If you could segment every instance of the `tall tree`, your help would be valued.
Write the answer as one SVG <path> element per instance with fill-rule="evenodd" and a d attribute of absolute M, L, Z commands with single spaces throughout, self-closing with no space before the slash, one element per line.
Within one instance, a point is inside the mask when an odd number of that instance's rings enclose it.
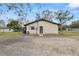
<path fill-rule="evenodd" d="M 25 24 L 22 22 L 24 22 L 28 19 L 27 18 L 28 13 L 32 11 L 31 4 L 29 3 L 8 3 L 6 4 L 0 4 L 0 7 L 4 7 L 1 9 L 0 8 L 0 13 L 1 15 L 9 12 L 10 11 L 15 13 L 18 17 L 18 19 L 17 19 L 21 24 L 21 25 Z M 4 11 L 5 6 L 6 8 Z"/>
<path fill-rule="evenodd" d="M 73 19 L 73 15 L 69 12 L 71 11 L 65 10 L 60 10 L 56 12 L 55 13 L 55 18 L 59 21 L 60 25 L 60 33 L 61 35 L 63 30 L 62 29 L 63 24 L 72 19 Z"/>
<path fill-rule="evenodd" d="M 36 20 L 41 19 L 41 17 L 39 13 L 36 13 Z"/>
<path fill-rule="evenodd" d="M 53 12 L 48 10 L 46 10 L 42 12 L 42 18 L 46 19 L 50 21 L 52 21 L 53 16 Z"/>
<path fill-rule="evenodd" d="M 21 4 L 8 4 L 8 6 L 7 6 L 9 10 L 11 10 L 15 12 L 15 14 L 19 15 L 18 16 L 18 19 L 17 19 L 21 25 L 21 27 L 24 23 L 25 21 L 26 23 L 26 19 L 28 12 L 31 12 L 32 11 L 31 4 L 27 3 L 25 4 L 19 3 Z M 24 7 L 25 6 L 27 7 Z M 26 11 L 25 12 L 25 10 L 26 10 Z"/>
<path fill-rule="evenodd" d="M 51 21 L 52 21 L 53 17 L 53 12 L 48 10 L 44 10 L 40 13 L 37 13 L 36 15 L 36 19 L 42 19 L 40 18 L 45 19 Z"/>

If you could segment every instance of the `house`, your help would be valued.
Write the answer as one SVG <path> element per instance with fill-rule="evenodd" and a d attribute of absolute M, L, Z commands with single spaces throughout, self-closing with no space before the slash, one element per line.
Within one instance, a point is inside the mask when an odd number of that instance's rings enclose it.
<path fill-rule="evenodd" d="M 36 20 L 32 22 L 28 23 L 24 25 L 26 28 L 26 32 L 29 32 L 29 34 L 39 34 L 37 35 L 44 34 L 58 34 L 58 26 L 59 24 L 53 22 L 43 19 L 38 19 L 40 20 Z"/>
<path fill-rule="evenodd" d="M 10 29 L 6 27 L 0 27 L 0 32 L 13 32 L 13 29 Z"/>
<path fill-rule="evenodd" d="M 71 31 L 79 31 L 79 28 L 71 28 Z"/>

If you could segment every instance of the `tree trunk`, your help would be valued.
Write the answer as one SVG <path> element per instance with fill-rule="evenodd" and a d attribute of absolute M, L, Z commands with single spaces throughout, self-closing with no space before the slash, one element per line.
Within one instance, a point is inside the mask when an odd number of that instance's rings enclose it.
<path fill-rule="evenodd" d="M 60 34 L 63 34 L 63 28 L 62 30 L 63 27 L 61 23 L 60 26 Z"/>

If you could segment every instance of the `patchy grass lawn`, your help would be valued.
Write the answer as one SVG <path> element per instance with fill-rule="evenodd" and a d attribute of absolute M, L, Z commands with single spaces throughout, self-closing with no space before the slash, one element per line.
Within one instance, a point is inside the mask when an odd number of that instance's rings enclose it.
<path fill-rule="evenodd" d="M 79 31 L 63 31 L 63 35 L 58 34 L 60 35 L 52 35 L 55 36 L 79 36 Z M 21 32 L 0 32 L 0 36 L 6 36 L 13 37 L 18 36 L 22 34 Z M 51 36 L 50 34 L 49 36 Z"/>
<path fill-rule="evenodd" d="M 79 36 L 79 31 L 63 31 L 63 35 L 72 36 Z"/>
<path fill-rule="evenodd" d="M 14 36 L 18 36 L 22 33 L 18 32 L 0 32 L 0 36 L 12 36 L 10 37 Z"/>

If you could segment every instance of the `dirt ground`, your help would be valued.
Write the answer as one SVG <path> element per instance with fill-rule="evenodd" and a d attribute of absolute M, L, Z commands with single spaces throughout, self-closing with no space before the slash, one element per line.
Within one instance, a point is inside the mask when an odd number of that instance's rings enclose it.
<path fill-rule="evenodd" d="M 79 37 L 78 36 L 76 37 L 77 36 L 67 37 L 54 36 L 46 37 L 48 36 L 44 37 L 34 36 L 29 36 L 21 35 L 23 36 L 13 37 L 0 37 L 0 55 L 3 56 L 64 56 L 62 55 L 67 56 L 71 56 L 69 55 L 74 56 L 76 55 L 77 57 L 79 54 Z"/>

